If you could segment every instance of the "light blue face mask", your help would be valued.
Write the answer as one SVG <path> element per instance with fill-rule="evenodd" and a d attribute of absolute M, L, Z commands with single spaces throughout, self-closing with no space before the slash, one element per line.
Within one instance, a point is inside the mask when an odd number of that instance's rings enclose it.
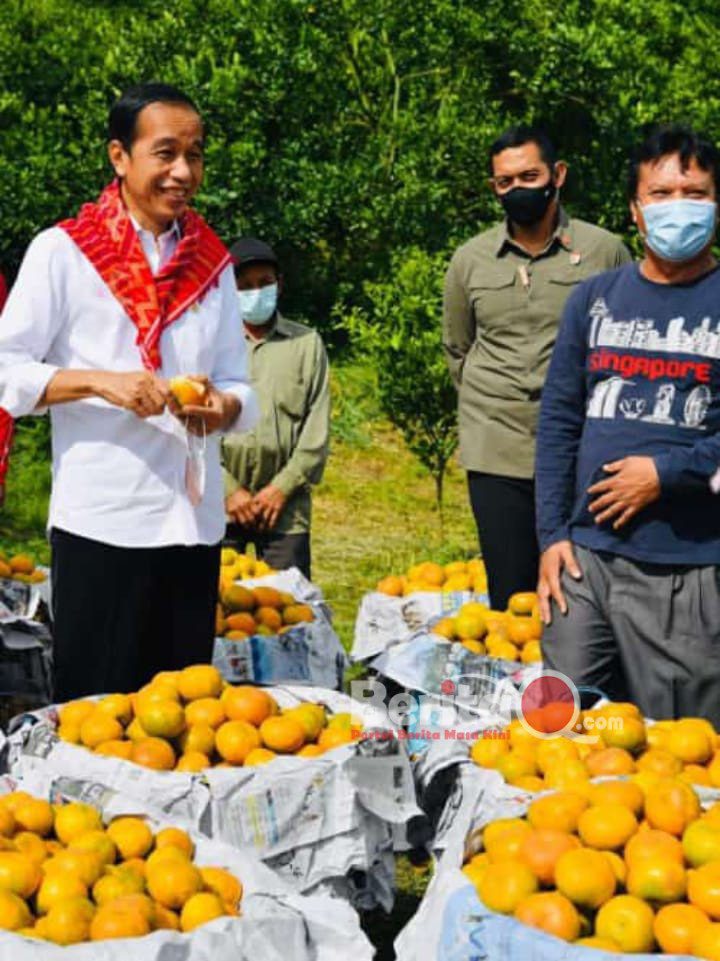
<path fill-rule="evenodd" d="M 261 326 L 267 323 L 272 317 L 276 310 L 278 294 L 278 284 L 274 283 L 257 289 L 245 290 L 238 290 L 237 293 L 242 320 L 246 323 L 253 326 Z"/>
<path fill-rule="evenodd" d="M 691 259 L 711 243 L 716 229 L 716 206 L 715 202 L 684 199 L 647 204 L 641 207 L 646 227 L 645 240 L 652 251 L 659 257 L 667 261 L 680 262 Z"/>

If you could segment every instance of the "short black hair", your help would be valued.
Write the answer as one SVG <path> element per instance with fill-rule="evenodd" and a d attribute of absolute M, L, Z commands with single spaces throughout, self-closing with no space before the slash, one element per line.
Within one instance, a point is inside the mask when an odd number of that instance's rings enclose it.
<path fill-rule="evenodd" d="M 127 88 L 110 109 L 108 121 L 108 141 L 119 140 L 126 152 L 130 152 L 136 133 L 138 115 L 145 107 L 157 102 L 184 105 L 199 115 L 199 110 L 191 98 L 173 85 L 160 82 L 147 82 Z"/>
<path fill-rule="evenodd" d="M 552 171 L 557 161 L 557 151 L 549 136 L 541 127 L 529 125 L 515 125 L 506 130 L 491 144 L 489 154 L 489 167 L 490 175 L 493 176 L 493 158 L 501 152 L 509 148 L 519 147 L 529 143 L 535 143 L 538 147 L 541 158 Z"/>
<path fill-rule="evenodd" d="M 695 160 L 697 164 L 702 170 L 712 173 L 717 193 L 720 194 L 720 154 L 716 145 L 704 134 L 694 131 L 691 127 L 680 124 L 664 124 L 651 127 L 645 133 L 644 139 L 634 150 L 629 163 L 627 183 L 628 196 L 630 200 L 636 199 L 639 177 L 639 168 L 642 163 L 654 163 L 663 157 L 675 154 L 679 155 L 682 170 L 686 171 L 691 160 Z"/>

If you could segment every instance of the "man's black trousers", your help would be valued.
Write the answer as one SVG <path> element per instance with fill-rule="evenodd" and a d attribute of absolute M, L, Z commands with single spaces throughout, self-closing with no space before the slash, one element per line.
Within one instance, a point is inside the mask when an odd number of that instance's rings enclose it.
<path fill-rule="evenodd" d="M 52 598 L 56 703 L 95 693 L 130 692 L 142 686 L 158 671 L 179 669 L 194 663 L 210 662 L 212 655 L 221 545 L 175 546 L 148 548 L 128 548 L 109 545 L 54 528 L 51 533 L 52 561 Z"/>
<path fill-rule="evenodd" d="M 468 477 L 470 500 L 477 528 L 481 551 L 487 570 L 491 607 L 503 611 L 511 594 L 521 591 L 535 591 L 537 584 L 539 554 L 535 526 L 534 481 L 470 471 Z"/>

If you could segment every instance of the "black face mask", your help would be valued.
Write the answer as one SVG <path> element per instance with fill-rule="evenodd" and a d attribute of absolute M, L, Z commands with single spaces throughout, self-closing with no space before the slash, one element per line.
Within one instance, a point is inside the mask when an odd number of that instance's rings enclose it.
<path fill-rule="evenodd" d="M 499 198 L 507 216 L 510 221 L 522 226 L 531 226 L 537 223 L 542 219 L 556 195 L 557 189 L 552 179 L 546 184 L 539 187 L 515 187 Z"/>

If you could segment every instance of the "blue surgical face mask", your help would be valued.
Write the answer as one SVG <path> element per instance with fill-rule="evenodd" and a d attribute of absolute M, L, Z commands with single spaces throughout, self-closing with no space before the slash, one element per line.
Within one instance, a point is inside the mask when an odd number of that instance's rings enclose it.
<path fill-rule="evenodd" d="M 253 326 L 261 326 L 267 323 L 272 317 L 276 310 L 278 294 L 278 284 L 274 283 L 257 289 L 245 290 L 238 290 L 237 293 L 242 320 L 246 323 Z"/>
<path fill-rule="evenodd" d="M 641 207 L 646 226 L 645 241 L 652 251 L 659 257 L 667 261 L 678 262 L 690 260 L 711 243 L 716 229 L 716 206 L 715 202 L 684 199 L 647 204 Z"/>

